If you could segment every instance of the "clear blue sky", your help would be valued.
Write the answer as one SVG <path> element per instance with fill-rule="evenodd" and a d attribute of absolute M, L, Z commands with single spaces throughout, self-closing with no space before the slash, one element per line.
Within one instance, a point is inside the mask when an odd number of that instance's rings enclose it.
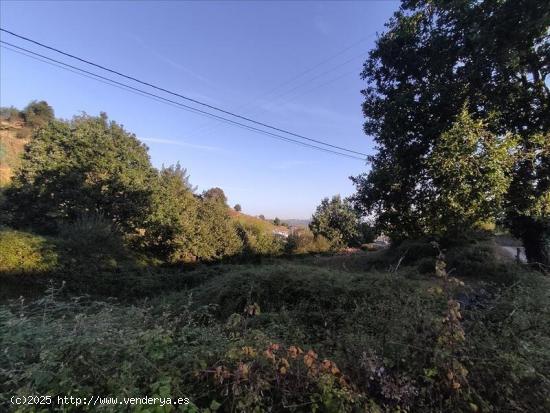
<path fill-rule="evenodd" d="M 0 23 L 2 27 L 161 86 L 289 130 L 363 152 L 373 153 L 373 140 L 362 132 L 361 89 L 364 85 L 359 76 L 364 56 L 373 45 L 375 37 L 399 5 L 395 1 L 315 2 L 266 1 L 146 2 L 115 1 L 111 2 L 47 2 L 1 1 Z M 279 141 L 196 115 L 56 68 L 1 48 L 0 105 L 22 107 L 32 99 L 46 100 L 53 106 L 58 117 L 69 118 L 82 111 L 95 115 L 102 111 L 134 133 L 149 146 L 151 159 L 155 167 L 179 162 L 188 169 L 192 182 L 200 191 L 216 186 L 223 188 L 231 204 L 240 203 L 247 214 L 286 218 L 308 218 L 323 197 L 335 194 L 350 195 L 354 189 L 348 177 L 368 169 L 364 163 Z M 1 39 L 44 53 L 41 49 L 2 33 Z M 310 72 L 295 77 L 314 66 Z"/>

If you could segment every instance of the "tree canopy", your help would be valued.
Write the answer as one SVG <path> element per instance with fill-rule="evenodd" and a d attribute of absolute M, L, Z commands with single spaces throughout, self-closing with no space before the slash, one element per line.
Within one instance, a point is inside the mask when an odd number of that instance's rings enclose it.
<path fill-rule="evenodd" d="M 35 101 L 37 100 L 31 102 L 26 106 L 22 112 L 23 117 L 28 126 L 33 128 L 42 127 L 46 125 L 50 121 L 54 120 L 54 111 L 52 107 L 45 101 Z"/>
<path fill-rule="evenodd" d="M 362 91 L 364 98 L 365 132 L 375 138 L 378 151 L 370 160 L 372 167 L 369 173 L 352 178 L 357 187 L 354 203 L 364 214 L 376 214 L 378 227 L 395 238 L 422 236 L 432 231 L 428 224 L 434 211 L 431 206 L 439 195 L 433 188 L 430 174 L 437 152 L 448 146 L 464 107 L 474 122 L 482 121 L 487 132 L 494 134 L 496 142 L 511 134 L 516 140 L 515 152 L 519 154 L 513 167 L 511 183 L 505 195 L 507 223 L 526 242 L 527 227 L 536 232 L 537 225 L 549 218 L 537 205 L 547 202 L 550 185 L 547 144 L 550 130 L 550 93 L 546 82 L 550 69 L 550 45 L 547 33 L 550 21 L 550 4 L 541 0 L 478 1 L 466 0 L 457 2 L 418 0 L 406 0 L 387 25 L 387 31 L 379 38 L 361 73 L 368 86 Z M 448 194 L 456 190 L 456 179 L 439 184 Z M 476 163 L 490 169 L 488 157 L 476 157 Z M 494 179 L 491 173 L 482 172 L 483 179 Z"/>
<path fill-rule="evenodd" d="M 85 215 L 95 214 L 102 215 L 125 232 L 133 232 L 142 226 L 151 208 L 152 184 L 155 174 L 150 162 L 146 147 L 116 122 L 108 121 L 106 114 L 96 117 L 84 115 L 73 118 L 70 122 L 54 120 L 36 131 L 23 155 L 22 165 L 5 194 L 16 224 L 51 230 L 61 221 L 73 221 Z"/>
<path fill-rule="evenodd" d="M 323 199 L 313 215 L 309 227 L 315 236 L 322 236 L 331 242 L 335 246 L 340 247 L 358 243 L 360 236 L 360 222 L 359 217 L 350 203 L 346 200 L 342 200 L 339 195 L 335 195 L 331 199 L 327 198 Z"/>
<path fill-rule="evenodd" d="M 493 223 L 501 214 L 504 198 L 510 183 L 510 172 L 512 165 L 512 155 L 509 151 L 515 141 L 509 136 L 500 138 L 486 129 L 483 122 L 473 120 L 465 107 L 451 128 L 443 134 L 433 148 L 427 160 L 427 174 L 431 187 L 431 191 L 426 222 L 430 233 L 451 237 L 460 236 L 465 230 L 478 228 L 485 223 Z"/>
<path fill-rule="evenodd" d="M 210 200 L 214 201 L 219 202 L 225 205 L 227 204 L 227 198 L 224 192 L 221 188 L 217 187 L 214 187 L 203 192 L 203 193 L 202 197 L 206 200 Z"/>

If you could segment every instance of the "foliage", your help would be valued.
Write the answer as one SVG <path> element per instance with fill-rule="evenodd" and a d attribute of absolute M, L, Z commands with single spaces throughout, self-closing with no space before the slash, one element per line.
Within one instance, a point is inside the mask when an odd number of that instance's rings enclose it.
<path fill-rule="evenodd" d="M 332 247 L 331 243 L 324 236 L 320 235 L 315 236 L 308 228 L 295 228 L 290 233 L 287 239 L 286 248 L 286 252 L 290 254 L 302 254 L 321 253 L 330 251 Z"/>
<path fill-rule="evenodd" d="M 2 195 L 1 222 L 42 232 L 53 233 L 61 231 L 64 227 L 76 229 L 82 222 L 100 217 L 108 223 L 108 227 L 121 233 L 130 244 L 169 263 L 185 263 L 201 261 L 216 261 L 244 255 L 276 255 L 282 252 L 282 240 L 273 238 L 271 222 L 263 220 L 261 232 L 256 224 L 246 222 L 248 217 L 241 214 L 234 218 L 239 222 L 244 221 L 244 229 L 238 234 L 227 205 L 227 198 L 221 188 L 211 188 L 198 197 L 189 181 L 187 171 L 178 164 L 158 171 L 151 166 L 146 147 L 118 124 L 109 121 L 104 113 L 100 117 L 80 116 L 69 122 L 48 119 L 53 115 L 42 102 L 31 102 L 26 110 L 35 125 L 35 135 L 24 152 L 22 164 L 10 187 Z M 36 125 L 46 118 L 50 121 L 41 128 Z M 9 166 L 16 163 L 10 161 L 10 153 L 6 154 Z"/>
<path fill-rule="evenodd" d="M 240 204 L 235 204 L 234 209 L 235 211 L 240 212 L 242 211 L 242 208 Z"/>
<path fill-rule="evenodd" d="M 198 241 L 197 236 L 199 200 L 193 194 L 194 189 L 190 183 L 186 169 L 182 168 L 179 164 L 159 170 L 156 188 L 153 194 L 153 205 L 145 226 L 144 242 L 146 249 L 153 252 L 170 262 L 187 262 L 196 260 L 201 254 L 201 246 Z"/>
<path fill-rule="evenodd" d="M 519 164 L 516 168 L 518 170 L 512 182 L 507 209 L 508 224 L 513 235 L 522 240 L 525 247 L 527 257 L 530 262 L 550 265 L 550 132 L 534 135 L 531 140 L 529 147 L 522 151 Z"/>
<path fill-rule="evenodd" d="M 63 247 L 72 255 L 73 259 L 77 256 L 87 256 L 88 260 L 96 259 L 100 263 L 101 257 L 107 255 L 112 258 L 128 255 L 128 252 L 120 235 L 114 229 L 111 221 L 100 215 L 88 215 L 79 217 L 76 221 L 68 223 L 66 222 L 60 224 L 57 237 L 57 244 Z"/>
<path fill-rule="evenodd" d="M 282 239 L 271 232 L 266 230 L 264 226 L 251 221 L 247 222 L 246 221 L 237 223 L 237 231 L 243 243 L 243 255 L 252 257 L 259 256 L 276 256 L 281 254 L 284 249 L 284 243 Z"/>
<path fill-rule="evenodd" d="M 50 270 L 56 267 L 58 259 L 55 249 L 51 243 L 46 238 L 23 232 L 7 229 L 0 229 L 0 273 L 4 274 L 15 273 L 19 274 L 32 273 L 39 273 Z"/>
<path fill-rule="evenodd" d="M 227 198 L 224 192 L 221 188 L 215 187 L 203 192 L 202 197 L 203 199 L 211 201 L 217 201 L 224 204 L 224 206 L 227 202 Z"/>
<path fill-rule="evenodd" d="M 277 217 L 273 220 L 273 224 L 277 226 L 280 226 L 281 224 L 281 220 Z"/>
<path fill-rule="evenodd" d="M 13 106 L 9 106 L 11 107 L 0 107 L 0 119 L 5 120 L 10 122 L 14 122 L 18 120 L 23 120 L 23 113 Z"/>
<path fill-rule="evenodd" d="M 199 203 L 197 214 L 199 227 L 196 237 L 200 246 L 199 259 L 206 261 L 220 260 L 226 258 L 238 255 L 242 250 L 243 246 L 236 229 L 229 215 L 229 210 L 223 198 L 215 197 L 204 197 Z"/>
<path fill-rule="evenodd" d="M 305 352 L 300 347 L 291 345 L 286 348 L 277 343 L 272 343 L 263 350 L 249 346 L 229 350 L 226 364 L 219 363 L 203 373 L 203 377 L 213 382 L 220 392 L 228 392 L 233 403 L 238 411 L 267 411 L 293 408 L 299 411 L 328 412 L 351 412 L 364 397 L 356 392 L 334 362 L 328 359 L 320 360 L 318 354 L 312 350 Z"/>
<path fill-rule="evenodd" d="M 366 222 L 362 222 L 359 226 L 359 235 L 360 241 L 362 244 L 375 242 L 374 241 L 378 234 L 375 227 L 370 223 Z"/>
<path fill-rule="evenodd" d="M 465 107 L 451 128 L 442 134 L 432 151 L 427 162 L 427 171 L 433 193 L 429 202 L 429 215 L 425 218 L 429 233 L 451 237 L 456 237 L 471 229 L 478 227 L 484 222 L 494 220 L 499 217 L 505 195 L 510 183 L 510 169 L 512 165 L 512 158 L 508 151 L 511 145 L 511 139 L 502 140 L 486 130 L 483 122 L 473 120 Z"/>
<path fill-rule="evenodd" d="M 372 167 L 371 172 L 352 178 L 358 191 L 354 199 L 357 206 L 366 214 L 376 214 L 379 229 L 395 238 L 412 238 L 425 235 L 430 229 L 425 223 L 431 216 L 431 205 L 437 197 L 428 174 L 430 154 L 443 135 L 449 132 L 465 105 L 473 120 L 484 120 L 487 130 L 499 138 L 509 134 L 517 137 L 516 152 L 527 156 L 518 158 L 514 165 L 512 182 L 506 197 L 508 223 L 518 236 L 544 238 L 539 234 L 545 228 L 536 225 L 540 217 L 534 206 L 547 197 L 550 179 L 547 155 L 543 155 L 550 127 L 550 93 L 545 79 L 549 73 L 548 58 L 550 51 L 547 34 L 550 11 L 547 2 L 539 0 L 477 1 L 451 2 L 420 0 L 402 1 L 401 8 L 387 24 L 387 31 L 381 35 L 364 66 L 362 76 L 367 82 L 364 94 L 365 132 L 375 138 L 379 152 L 370 159 Z M 483 172 L 482 177 L 489 181 L 495 177 Z M 450 185 L 446 192 L 454 190 Z"/>
<path fill-rule="evenodd" d="M 339 195 L 335 195 L 330 200 L 327 198 L 323 199 L 313 215 L 309 227 L 315 236 L 321 235 L 326 238 L 334 245 L 338 247 L 357 244 L 359 236 L 359 229 L 360 225 L 359 218 L 348 201 L 341 199 Z"/>
<path fill-rule="evenodd" d="M 44 274 L 59 278 L 37 301 L 18 300 L 0 305 L 0 400 L 9 400 L 8 395 L 49 394 L 85 397 L 94 394 L 116 397 L 155 396 L 190 397 L 194 411 L 208 412 L 263 411 L 282 412 L 291 409 L 298 412 L 395 411 L 502 411 L 513 405 L 517 411 L 548 411 L 547 374 L 550 368 L 549 279 L 509 263 L 511 279 L 491 273 L 496 259 L 488 243 L 448 249 L 445 255 L 430 243 L 404 242 L 397 247 L 409 251 L 411 259 L 394 268 L 401 251 L 383 251 L 344 255 L 266 260 L 262 264 L 201 266 L 191 271 L 165 267 L 143 266 L 98 266 L 113 248 L 105 219 L 91 217 L 63 230 L 64 242 L 52 238 L 59 261 Z M 86 283 L 93 298 L 64 295 L 74 282 L 70 278 L 60 292 L 61 279 L 73 274 L 81 289 Z M 432 259 L 430 271 L 419 275 L 417 255 Z M 472 260 L 477 260 L 478 273 L 463 276 Z M 65 411 L 87 411 L 84 406 L 65 406 Z M 148 300 L 138 300 L 139 289 L 150 294 Z M 119 302 L 100 298 L 119 295 Z M 118 411 L 114 406 L 103 406 L 105 411 Z M 87 240 L 78 238 L 88 232 L 92 233 Z M 128 254 L 121 249 L 117 261 Z M 480 260 L 472 254 L 484 250 Z"/>
<path fill-rule="evenodd" d="M 81 216 L 93 213 L 103 215 L 124 232 L 132 233 L 141 227 L 150 209 L 151 199 L 151 185 L 154 175 L 145 146 L 115 122 L 108 122 L 106 115 L 98 117 L 83 116 L 74 118 L 71 122 L 51 121 L 46 127 L 39 129 L 25 151 L 21 167 L 13 180 L 13 184 L 6 192 L 7 204 L 14 216 L 15 223 L 20 226 L 32 226 L 45 230 L 56 229 L 60 221 L 72 222 Z"/>
<path fill-rule="evenodd" d="M 46 126 L 50 121 L 54 120 L 54 112 L 52 107 L 45 101 L 35 101 L 37 100 L 31 102 L 24 108 L 22 112 L 25 122 L 29 127 L 33 128 L 40 128 Z"/>

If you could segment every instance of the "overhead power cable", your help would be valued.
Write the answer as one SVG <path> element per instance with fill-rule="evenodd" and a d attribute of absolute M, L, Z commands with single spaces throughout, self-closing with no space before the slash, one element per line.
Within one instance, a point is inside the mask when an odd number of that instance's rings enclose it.
<path fill-rule="evenodd" d="M 301 88 L 311 82 L 322 77 L 326 74 L 331 72 L 341 67 L 346 65 L 351 62 L 356 60 L 361 57 L 365 58 L 368 53 L 364 52 L 354 56 L 341 63 L 328 69 L 305 81 L 282 93 L 276 95 L 273 99 L 271 105 L 272 106 L 278 103 L 285 103 L 285 98 L 281 101 L 279 99 L 289 94 L 297 96 L 303 92 L 296 94 L 291 93 Z M 313 89 L 314 89 L 319 87 L 323 85 L 316 85 Z"/>
<path fill-rule="evenodd" d="M 326 70 L 287 90 L 277 94 L 267 102 L 268 107 L 270 108 L 276 105 L 279 105 L 287 103 L 304 94 L 310 93 L 310 92 L 340 79 L 346 75 L 355 71 L 348 72 L 332 80 L 316 85 L 313 87 L 308 89 L 304 92 L 299 90 L 297 93 L 291 93 L 309 83 L 355 60 L 360 57 L 366 57 L 366 52 L 359 54 L 341 63 Z M 254 110 L 251 114 L 257 115 L 258 112 L 264 112 L 268 109 L 264 108 L 259 110 Z M 235 110 L 241 110 L 249 105 L 241 105 Z M 206 128 L 206 132 L 213 130 L 215 126 L 210 125 L 210 128 Z M 279 99 L 289 94 L 291 94 L 291 97 L 283 99 Z M 201 127 L 201 135 L 204 136 L 204 127 Z M 296 75 L 295 79 L 301 77 Z M 257 101 L 258 99 L 252 101 L 252 103 Z M 351 47 L 349 47 L 343 50 L 347 50 Z M 312 70 L 308 70 L 307 73 Z"/>
<path fill-rule="evenodd" d="M 365 158 L 360 157 L 340 152 L 303 142 L 245 124 L 193 107 L 135 87 L 81 68 L 66 63 L 4 41 L 0 40 L 3 48 L 19 53 L 40 61 L 51 64 L 57 67 L 77 73 L 89 78 L 142 95 L 172 106 L 216 119 L 220 121 L 228 123 L 281 140 L 345 157 L 358 160 L 365 161 Z M 24 52 L 19 52 L 4 45 L 17 49 Z"/>
<path fill-rule="evenodd" d="M 203 102 L 153 84 L 136 78 L 131 76 L 95 63 L 88 60 L 47 45 L 37 41 L 2 28 L 0 28 L 0 31 L 4 32 L 21 39 L 47 49 L 98 68 L 163 92 L 170 94 L 202 106 L 255 124 L 293 136 L 306 140 L 347 152 L 367 157 L 367 154 L 335 145 L 299 134 L 261 122 Z"/>
<path fill-rule="evenodd" d="M 360 44 L 364 42 L 376 34 L 376 31 L 367 36 L 361 38 L 356 41 L 350 45 L 340 50 L 334 54 L 324 59 L 280 84 L 279 84 L 266 92 L 255 98 L 252 102 L 256 101 L 260 98 L 266 97 L 278 89 L 291 83 L 295 80 L 298 79 L 304 75 L 310 73 L 324 64 L 343 54 L 349 50 Z"/>

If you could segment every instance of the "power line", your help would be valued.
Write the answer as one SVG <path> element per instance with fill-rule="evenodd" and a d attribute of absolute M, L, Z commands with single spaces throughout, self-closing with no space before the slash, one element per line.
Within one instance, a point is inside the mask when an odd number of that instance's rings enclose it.
<path fill-rule="evenodd" d="M 305 81 L 300 83 L 292 88 L 275 95 L 267 104 L 268 108 L 253 111 L 250 113 L 256 114 L 259 112 L 264 112 L 276 104 L 283 104 L 293 100 L 300 95 L 306 94 L 321 87 L 331 83 L 355 71 L 348 71 L 334 79 L 314 86 L 314 87 L 306 89 L 306 92 L 298 91 L 298 93 L 291 93 L 305 85 L 343 66 L 344 66 L 360 57 L 366 57 L 366 51 L 345 61 L 322 72 Z M 212 126 L 205 130 L 202 127 L 203 131 L 199 135 L 205 136 L 205 132 L 211 131 L 214 127 Z M 290 93 L 290 98 L 279 99 L 281 98 Z M 244 108 L 249 105 L 241 105 L 238 109 Z M 258 101 L 257 99 L 252 102 Z"/>
<path fill-rule="evenodd" d="M 198 114 L 216 119 L 223 122 L 232 124 L 238 127 L 248 130 L 261 133 L 274 138 L 331 153 L 343 156 L 350 158 L 364 161 L 366 159 L 309 144 L 266 131 L 209 113 L 192 107 L 151 93 L 102 76 L 71 65 L 56 60 L 20 47 L 1 40 L 0 43 L 23 50 L 27 53 L 22 52 L 5 46 L 1 47 L 34 59 L 88 78 L 140 95 L 165 104 Z M 42 57 L 40 58 L 27 54 L 30 53 Z"/>
<path fill-rule="evenodd" d="M 320 84 L 315 85 L 311 88 L 309 88 L 304 91 L 300 91 L 299 93 L 291 95 L 291 96 L 279 102 L 279 104 L 285 104 L 291 102 L 300 96 L 307 95 L 313 91 L 332 83 L 341 79 L 353 73 L 357 73 L 356 69 L 349 71 L 345 72 Z"/>
<path fill-rule="evenodd" d="M 361 158 L 350 154 L 340 152 L 303 142 L 238 122 L 188 105 L 145 91 L 115 80 L 57 60 L 7 42 L 0 40 L 0 43 L 25 52 L 30 54 L 22 53 L 4 46 L 1 47 L 27 56 L 40 61 L 51 64 L 55 66 L 84 76 L 119 88 L 151 98 L 154 100 L 169 104 L 188 111 L 206 116 L 249 130 L 260 133 L 281 140 L 330 153 L 358 160 L 365 161 L 365 158 Z"/>
<path fill-rule="evenodd" d="M 316 143 L 359 155 L 366 157 L 369 156 L 367 154 L 335 145 L 315 139 L 311 138 L 283 129 L 234 113 L 186 96 L 155 85 L 106 67 L 92 62 L 69 53 L 60 50 L 37 41 L 2 28 L 0 28 L 0 31 L 7 33 L 24 40 L 56 52 L 63 55 L 109 72 L 128 79 L 144 85 L 200 105 L 247 121 L 280 132 Z"/>
<path fill-rule="evenodd" d="M 271 89 L 267 92 L 253 99 L 253 102 L 257 101 L 259 98 L 267 96 L 277 89 L 281 87 L 291 83 L 295 80 L 312 71 L 316 69 L 320 66 L 329 61 L 343 54 L 347 51 L 367 40 L 376 34 L 376 32 L 362 38 L 334 54 L 326 58 L 305 70 L 301 72 L 297 75 Z"/>
<path fill-rule="evenodd" d="M 247 108 L 260 99 L 270 95 L 278 89 L 291 83 L 295 80 L 298 79 L 304 75 L 313 71 L 328 62 L 367 40 L 376 35 L 376 32 L 359 39 L 350 45 L 342 49 L 328 57 L 318 62 L 312 66 L 286 80 L 265 92 L 258 95 L 246 104 L 240 105 L 234 110 L 241 110 Z M 277 101 L 280 96 L 283 96 L 296 89 L 296 87 L 282 92 L 282 94 L 277 94 L 275 98 Z M 324 72 L 321 75 L 325 74 L 336 69 L 342 65 L 350 62 L 350 59 L 342 64 L 334 67 Z M 204 135 L 204 130 L 207 124 L 200 126 L 196 132 L 200 132 L 201 135 Z M 316 79 L 320 76 L 318 75 L 300 84 L 298 88 L 312 80 Z M 206 128 L 206 133 L 213 128 Z M 251 113 L 255 114 L 259 111 L 256 110 Z M 274 98 L 270 98 L 272 101 Z"/>
<path fill-rule="evenodd" d="M 356 60 L 361 57 L 366 57 L 367 53 L 365 52 L 354 56 L 345 61 L 322 72 L 304 82 L 303 82 L 288 90 L 287 90 L 280 94 L 276 95 L 273 99 L 272 105 L 278 102 L 280 98 L 284 96 L 289 94 L 297 96 L 302 92 L 300 92 L 297 94 L 293 94 L 291 93 L 314 80 L 318 79 L 326 74 L 331 72 L 341 67 L 346 65 L 351 62 Z M 307 90 L 312 90 L 321 86 L 325 84 L 314 86 L 314 88 Z"/>

